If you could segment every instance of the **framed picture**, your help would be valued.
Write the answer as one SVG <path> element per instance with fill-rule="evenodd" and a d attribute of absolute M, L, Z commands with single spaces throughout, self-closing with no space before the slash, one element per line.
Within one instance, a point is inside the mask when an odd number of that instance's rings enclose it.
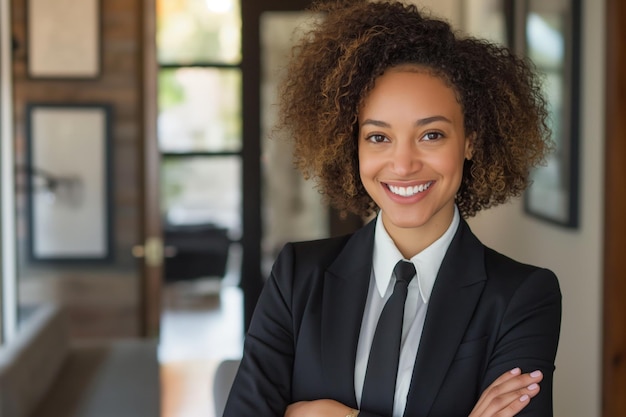
<path fill-rule="evenodd" d="M 35 104 L 27 105 L 27 147 L 26 176 L 29 229 L 28 250 L 31 261 L 105 261 L 110 259 L 112 254 L 112 223 L 111 142 L 110 137 L 111 107 L 104 104 L 76 105 Z"/>
<path fill-rule="evenodd" d="M 547 165 L 535 168 L 531 174 L 532 183 L 524 195 L 524 211 L 530 215 L 569 228 L 577 228 L 579 223 L 579 125 L 580 35 L 581 31 L 580 18 L 580 0 L 515 0 L 508 9 L 512 17 L 510 21 L 513 29 L 509 31 L 515 49 L 522 52 L 532 60 L 543 77 L 543 90 L 549 106 L 549 121 L 556 150 L 548 156 Z"/>
<path fill-rule="evenodd" d="M 27 72 L 29 77 L 34 78 L 61 79 L 90 79 L 97 78 L 101 71 L 101 9 L 100 0 L 27 0 Z"/>

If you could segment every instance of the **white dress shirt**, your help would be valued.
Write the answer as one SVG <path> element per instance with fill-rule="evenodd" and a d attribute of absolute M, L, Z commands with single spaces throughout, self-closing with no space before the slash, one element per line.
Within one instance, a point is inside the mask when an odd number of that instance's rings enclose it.
<path fill-rule="evenodd" d="M 417 275 L 409 284 L 404 314 L 398 371 L 394 400 L 393 417 L 402 417 L 405 407 L 415 361 L 424 324 L 428 304 L 435 280 L 445 254 L 460 222 L 460 214 L 455 206 L 453 220 L 445 233 L 428 247 L 410 259 L 415 266 Z M 392 277 L 395 264 L 404 258 L 385 229 L 379 212 L 376 225 L 372 269 L 368 293 L 361 328 L 356 356 L 355 373 L 355 390 L 357 401 L 360 405 L 369 354 L 378 319 L 386 302 L 392 293 L 395 281 Z"/>

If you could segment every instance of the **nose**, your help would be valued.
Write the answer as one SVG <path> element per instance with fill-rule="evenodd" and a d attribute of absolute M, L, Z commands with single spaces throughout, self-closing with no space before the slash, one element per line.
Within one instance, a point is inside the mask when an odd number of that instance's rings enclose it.
<path fill-rule="evenodd" d="M 401 176 L 405 176 L 411 174 L 420 170 L 423 166 L 422 157 L 418 148 L 411 139 L 404 141 L 397 141 L 395 144 L 392 165 L 395 173 Z"/>

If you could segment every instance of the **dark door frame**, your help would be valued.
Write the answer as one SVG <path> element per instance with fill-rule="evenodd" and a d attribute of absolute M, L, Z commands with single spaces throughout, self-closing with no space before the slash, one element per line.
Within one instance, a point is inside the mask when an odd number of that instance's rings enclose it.
<path fill-rule="evenodd" d="M 623 252 L 626 247 L 626 161 L 626 46 L 626 36 L 626 3 L 622 0 L 606 0 L 606 62 L 605 177 L 604 269 L 603 338 L 602 393 L 602 413 L 603 417 L 626 416 L 626 397 L 623 393 L 626 389 L 626 257 Z"/>
<path fill-rule="evenodd" d="M 141 119 L 142 155 L 141 164 L 142 192 L 140 196 L 142 219 L 139 225 L 144 249 L 151 245 L 156 245 L 157 251 L 162 250 L 162 221 L 160 213 L 159 183 L 160 173 L 160 153 L 158 148 L 157 131 L 158 104 L 157 77 L 156 24 L 156 0 L 142 0 L 137 4 L 140 9 L 138 25 L 142 42 L 141 56 L 141 65 L 139 69 L 139 77 L 142 81 L 141 90 Z M 162 256 L 158 256 L 151 262 L 147 256 L 137 261 L 142 264 L 139 284 L 140 304 L 140 336 L 152 338 L 159 336 L 162 305 L 161 298 L 163 275 Z"/>

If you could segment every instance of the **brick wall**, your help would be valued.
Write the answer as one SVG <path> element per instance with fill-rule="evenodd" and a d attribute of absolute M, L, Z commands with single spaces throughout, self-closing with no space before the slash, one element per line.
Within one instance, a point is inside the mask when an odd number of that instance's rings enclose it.
<path fill-rule="evenodd" d="M 17 178 L 17 199 L 19 271 L 18 276 L 20 306 L 25 307 L 48 301 L 57 301 L 66 306 L 70 315 L 72 335 L 77 338 L 109 338 L 135 336 L 139 331 L 139 264 L 131 256 L 132 245 L 140 241 L 141 156 L 142 112 L 141 40 L 142 36 L 140 23 L 142 2 L 138 0 L 102 0 L 102 68 L 100 77 L 94 80 L 50 80 L 32 79 L 27 76 L 26 19 L 26 0 L 12 0 L 12 32 L 17 45 L 13 55 L 14 102 Z M 68 265 L 31 263 L 26 256 L 28 229 L 25 207 L 26 196 L 24 190 L 25 174 L 18 168 L 24 164 L 26 154 L 25 121 L 25 106 L 33 102 L 41 102 L 65 104 L 96 103 L 109 103 L 112 107 L 112 158 L 114 250 L 113 261 L 96 265 Z"/>

